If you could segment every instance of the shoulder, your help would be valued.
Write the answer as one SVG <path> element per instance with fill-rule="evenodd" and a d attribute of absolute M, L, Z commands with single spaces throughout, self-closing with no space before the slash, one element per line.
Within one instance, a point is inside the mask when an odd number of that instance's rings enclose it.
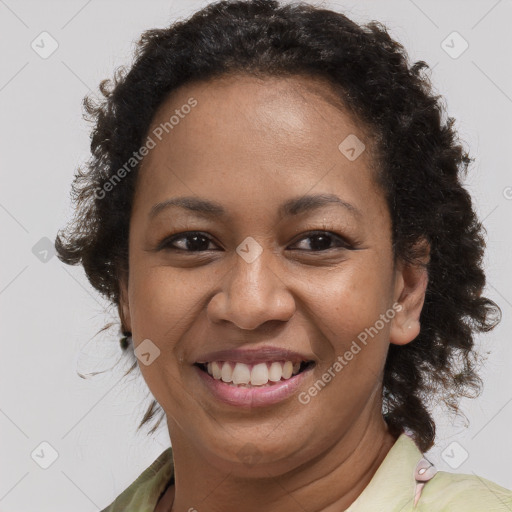
<path fill-rule="evenodd" d="M 157 459 L 138 476 L 136 480 L 125 489 L 108 507 L 104 508 L 101 512 L 127 512 L 131 511 L 144 512 L 153 512 L 158 499 L 168 483 L 169 479 L 173 477 L 173 463 L 172 448 L 168 448 L 159 455 Z"/>
<path fill-rule="evenodd" d="M 432 479 L 426 483 L 416 509 L 419 512 L 430 512 L 434 511 L 445 512 L 483 512 L 512 511 L 512 491 L 475 474 L 460 474 L 438 471 Z"/>

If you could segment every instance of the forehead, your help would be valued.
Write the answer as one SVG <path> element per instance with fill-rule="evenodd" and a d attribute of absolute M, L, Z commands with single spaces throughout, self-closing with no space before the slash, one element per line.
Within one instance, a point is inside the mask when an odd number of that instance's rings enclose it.
<path fill-rule="evenodd" d="M 234 199 L 245 194 L 244 200 L 251 198 L 306 194 L 308 191 L 334 193 L 343 188 L 346 196 L 367 195 L 374 184 L 371 178 L 371 146 L 367 130 L 351 115 L 329 83 L 317 77 L 292 76 L 288 77 L 258 77 L 243 75 L 228 75 L 209 81 L 186 84 L 175 91 L 163 102 L 155 115 L 148 133 L 156 145 L 143 160 L 136 194 L 143 193 L 155 201 L 167 199 L 169 195 L 205 195 L 206 191 L 214 199 Z M 340 149 L 340 144 L 351 137 L 363 144 L 365 149 L 357 159 L 351 160 Z"/>
<path fill-rule="evenodd" d="M 293 143 L 292 138 L 302 135 L 311 137 L 316 132 L 329 128 L 330 131 L 342 128 L 360 132 L 367 131 L 361 122 L 357 122 L 341 98 L 341 89 L 336 90 L 332 84 L 321 77 L 308 75 L 272 76 L 259 77 L 245 74 L 226 74 L 208 81 L 187 83 L 171 93 L 157 110 L 152 122 L 151 131 L 164 126 L 163 137 L 171 130 L 176 142 L 182 142 L 180 135 L 188 136 L 192 127 L 199 136 L 213 128 L 219 137 L 223 132 L 233 138 L 237 132 L 228 132 L 229 126 L 237 125 L 238 130 L 252 131 L 257 130 L 259 136 L 269 135 L 274 145 L 281 141 L 275 139 L 276 133 L 288 137 L 287 144 Z M 197 103 L 192 112 L 186 115 L 189 119 L 186 123 L 182 123 L 183 118 L 169 130 L 164 129 L 173 113 L 178 113 L 193 99 Z M 199 117 L 201 126 L 197 126 L 194 122 Z"/>

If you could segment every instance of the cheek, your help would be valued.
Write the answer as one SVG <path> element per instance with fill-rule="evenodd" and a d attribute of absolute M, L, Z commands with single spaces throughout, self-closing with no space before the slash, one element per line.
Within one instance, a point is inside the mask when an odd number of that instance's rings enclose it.
<path fill-rule="evenodd" d="M 335 417 L 349 423 L 351 418 L 358 414 L 362 403 L 366 403 L 381 385 L 383 369 L 389 344 L 389 331 L 394 312 L 389 303 L 389 276 L 384 272 L 379 272 L 380 265 L 371 265 L 371 260 L 367 260 L 344 271 L 332 272 L 329 280 L 322 282 L 317 293 L 315 314 L 317 327 L 321 332 L 321 336 L 315 342 L 315 353 L 322 354 L 321 363 L 315 375 L 315 387 L 320 380 L 329 383 L 319 394 L 311 387 L 308 391 L 319 397 L 317 401 L 311 401 L 324 416 Z M 325 404 L 329 404 L 326 414 Z M 328 344 L 329 350 L 324 349 Z"/>
<path fill-rule="evenodd" d="M 151 267 L 143 269 L 134 269 L 133 275 L 130 276 L 130 303 L 133 333 L 140 339 L 148 338 L 158 340 L 168 344 L 180 336 L 180 329 L 184 329 L 200 303 L 200 283 L 197 283 L 190 273 L 164 267 Z"/>
<path fill-rule="evenodd" d="M 365 328 L 373 325 L 386 310 L 390 308 L 389 299 L 391 295 L 389 270 L 381 265 L 374 255 L 368 253 L 368 256 L 359 258 L 351 264 L 330 273 L 327 279 L 323 280 L 318 287 L 318 291 L 316 300 L 318 317 L 330 328 L 332 332 L 340 335 L 341 339 L 346 339 L 347 335 L 356 336 Z"/>
<path fill-rule="evenodd" d="M 185 277 L 177 270 L 164 267 L 134 267 L 130 285 L 130 306 L 135 350 L 149 339 L 156 347 L 156 357 L 146 366 L 141 358 L 138 363 L 142 375 L 152 394 L 165 411 L 178 411 L 186 408 L 189 401 L 188 392 L 183 382 L 181 357 L 182 353 L 179 342 L 197 313 L 199 291 L 190 281 L 190 277 Z"/>

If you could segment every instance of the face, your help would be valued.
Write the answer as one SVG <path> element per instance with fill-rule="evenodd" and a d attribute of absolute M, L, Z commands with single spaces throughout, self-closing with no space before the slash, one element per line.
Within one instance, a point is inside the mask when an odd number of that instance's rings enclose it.
<path fill-rule="evenodd" d="M 128 281 L 123 283 L 122 315 L 133 336 L 135 349 L 147 355 L 138 364 L 150 390 L 165 411 L 173 444 L 179 438 L 213 465 L 245 471 L 242 457 L 256 448 L 261 466 L 275 473 L 301 463 L 326 450 L 353 428 L 361 416 L 380 418 L 380 394 L 384 362 L 390 343 L 404 344 L 416 337 L 423 294 L 392 254 L 390 214 L 382 191 L 373 179 L 370 139 L 344 108 L 337 107 L 327 84 L 305 77 L 260 79 L 235 75 L 206 83 L 190 84 L 174 92 L 159 109 L 148 132 L 153 142 L 139 172 L 130 226 Z M 290 360 L 299 374 L 265 386 L 239 387 L 224 382 L 223 361 L 246 363 L 237 370 L 240 379 L 258 365 Z M 210 376 L 198 364 L 219 361 L 220 380 Z"/>

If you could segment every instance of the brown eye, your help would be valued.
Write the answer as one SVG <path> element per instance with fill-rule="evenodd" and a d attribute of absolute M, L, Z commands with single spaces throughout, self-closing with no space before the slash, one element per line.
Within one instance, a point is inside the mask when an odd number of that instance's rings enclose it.
<path fill-rule="evenodd" d="M 200 232 L 185 232 L 169 237 L 167 237 L 158 244 L 157 250 L 171 250 L 187 252 L 203 252 L 213 250 L 217 247 L 208 236 Z M 300 243 L 304 240 L 309 240 L 308 247 L 298 250 L 303 250 L 307 252 L 320 252 L 338 248 L 348 249 L 352 249 L 352 245 L 339 235 L 326 231 L 311 232 L 305 237 L 299 240 Z"/>
<path fill-rule="evenodd" d="M 164 239 L 158 246 L 158 250 L 167 249 L 188 252 L 201 252 L 213 249 L 208 247 L 213 243 L 209 237 L 200 232 L 188 232 L 186 233 L 182 233 Z"/>
<path fill-rule="evenodd" d="M 318 252 L 325 251 L 330 249 L 339 248 L 351 249 L 350 244 L 337 234 L 325 231 L 310 232 L 307 236 L 299 240 L 301 241 L 306 240 L 310 240 L 309 245 L 310 249 L 309 252 Z"/>

